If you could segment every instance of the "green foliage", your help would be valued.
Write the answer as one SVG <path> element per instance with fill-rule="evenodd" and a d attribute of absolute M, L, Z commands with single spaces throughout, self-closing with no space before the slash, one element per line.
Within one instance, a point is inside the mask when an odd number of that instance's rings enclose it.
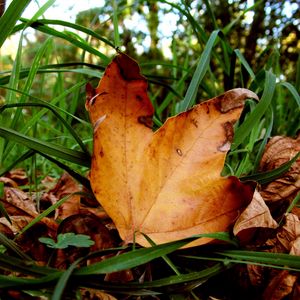
<path fill-rule="evenodd" d="M 57 237 L 57 242 L 50 238 L 47 238 L 43 237 L 39 238 L 39 241 L 47 245 L 47 247 L 53 248 L 56 249 L 64 249 L 70 246 L 79 247 L 89 247 L 93 245 L 94 241 L 91 240 L 89 236 L 81 234 L 67 233 L 63 233 L 65 234 L 59 234 Z"/>

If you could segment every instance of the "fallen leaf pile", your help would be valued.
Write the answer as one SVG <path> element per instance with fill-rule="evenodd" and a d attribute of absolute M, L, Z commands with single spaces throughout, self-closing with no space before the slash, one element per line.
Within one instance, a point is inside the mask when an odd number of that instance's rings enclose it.
<path fill-rule="evenodd" d="M 14 239 L 22 251 L 40 265 L 47 265 L 60 269 L 66 269 L 76 260 L 94 251 L 115 247 L 135 241 L 142 246 L 150 246 L 144 234 L 158 244 L 191 236 L 195 234 L 227 231 L 232 232 L 246 249 L 300 255 L 300 211 L 295 206 L 288 215 L 285 210 L 300 191 L 300 158 L 293 164 L 289 171 L 270 183 L 260 186 L 252 182 L 241 183 L 237 177 L 224 177 L 220 176 L 233 136 L 233 127 L 242 112 L 245 98 L 257 98 L 255 94 L 245 89 L 235 89 L 195 106 L 191 109 L 167 120 L 159 130 L 152 132 L 153 107 L 147 95 L 147 83 L 135 61 L 123 54 L 119 54 L 108 67 L 96 90 L 89 87 L 86 104 L 94 129 L 94 145 L 90 178 L 92 189 L 97 201 L 90 191 L 86 190 L 66 173 L 58 181 L 46 176 L 38 191 L 32 192 L 19 187 L 28 185 L 28 178 L 23 170 L 12 171 L 0 178 L 5 187 L 0 202 L 10 217 L 0 216 L 0 232 L 10 239 Z M 253 265 L 240 266 L 239 273 L 248 279 L 242 283 L 237 280 L 241 286 L 258 288 L 262 300 L 300 299 L 299 277 L 297 273 Z M 300 150 L 300 138 L 280 137 L 270 138 L 260 164 L 260 172 L 273 170 L 292 159 Z M 129 270 L 103 275 L 103 280 L 112 282 L 151 281 L 153 274 L 162 270 L 151 263 Z M 92 241 L 89 247 L 81 248 L 72 246 L 62 249 L 50 248 L 40 241 L 40 237 L 53 239 L 53 246 L 59 235 L 68 233 L 88 235 Z M 42 212 L 63 199 L 63 203 L 51 214 L 34 225 L 22 234 L 19 233 Z M 82 299 L 116 299 L 104 293 L 87 289 L 81 289 Z M 19 291 L 7 290 L 3 295 L 0 289 L 0 297 L 12 299 L 27 299 L 25 294 Z M 187 246 L 198 246 L 212 241 L 208 238 L 197 240 Z M 102 256 L 84 262 L 85 266 L 108 257 Z"/>

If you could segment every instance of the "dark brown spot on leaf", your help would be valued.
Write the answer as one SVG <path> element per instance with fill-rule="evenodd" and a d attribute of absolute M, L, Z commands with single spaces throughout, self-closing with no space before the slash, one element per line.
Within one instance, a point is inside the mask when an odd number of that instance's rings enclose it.
<path fill-rule="evenodd" d="M 222 143 L 218 148 L 218 150 L 222 152 L 226 152 L 229 151 L 231 143 L 233 139 L 234 135 L 233 125 L 234 121 L 230 122 L 227 122 L 223 124 L 223 126 L 225 133 L 226 138 L 225 139 Z"/>
<path fill-rule="evenodd" d="M 223 125 L 223 127 L 225 131 L 226 137 L 226 141 L 232 142 L 234 135 L 233 124 L 235 121 L 234 119 L 233 121 L 225 122 Z"/>
<path fill-rule="evenodd" d="M 136 95 L 136 99 L 139 101 L 142 101 L 143 99 L 143 97 L 139 95 Z"/>
<path fill-rule="evenodd" d="M 181 150 L 182 149 L 177 148 L 176 151 L 179 156 L 182 156 L 183 154 Z"/>
<path fill-rule="evenodd" d="M 191 121 L 192 124 L 197 128 L 198 128 L 198 121 L 196 119 L 192 118 Z"/>
<path fill-rule="evenodd" d="M 139 116 L 138 118 L 138 122 L 146 126 L 147 127 L 152 129 L 153 125 L 153 123 L 152 116 Z"/>
<path fill-rule="evenodd" d="M 103 157 L 104 155 L 103 149 L 101 148 L 99 152 L 100 157 Z"/>

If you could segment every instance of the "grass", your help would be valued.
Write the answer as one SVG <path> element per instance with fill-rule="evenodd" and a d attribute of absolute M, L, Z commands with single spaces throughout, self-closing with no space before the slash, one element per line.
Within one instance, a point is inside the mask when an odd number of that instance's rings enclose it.
<path fill-rule="evenodd" d="M 87 82 L 97 82 L 115 52 L 114 48 L 122 46 L 119 24 L 119 18 L 123 11 L 113 0 L 113 38 L 102 36 L 87 27 L 65 21 L 43 19 L 42 14 L 55 1 L 49 1 L 29 19 L 21 18 L 21 14 L 30 1 L 13 0 L 0 21 L 0 45 L 12 34 L 20 33 L 18 50 L 12 66 L 1 73 L 0 86 L 6 99 L 0 110 L 0 148 L 1 176 L 16 166 L 24 167 L 31 175 L 39 172 L 57 177 L 65 170 L 89 189 L 86 173 L 89 169 L 92 145 L 92 129 L 84 109 L 85 94 L 84 87 Z M 214 24 L 214 31 L 210 34 L 194 19 L 187 6 L 165 1 L 159 1 L 185 16 L 189 22 L 188 35 L 198 41 L 200 51 L 192 54 L 199 59 L 191 59 L 187 50 L 184 64 L 180 64 L 177 54 L 178 41 L 172 40 L 172 59 L 141 63 L 143 73 L 150 80 L 149 94 L 155 108 L 154 122 L 157 129 L 168 117 L 188 109 L 200 99 L 213 97 L 223 92 L 221 73 L 228 77 L 232 89 L 239 82 L 244 82 L 242 68 L 249 74 L 250 80 L 245 86 L 258 94 L 261 99 L 259 103 L 248 101 L 241 120 L 236 129 L 234 141 L 223 172 L 240 177 L 244 180 L 252 179 L 262 183 L 271 181 L 285 172 L 290 167 L 289 163 L 270 173 L 258 173 L 258 165 L 268 138 L 277 134 L 295 135 L 299 129 L 300 104 L 299 89 L 300 68 L 298 63 L 295 86 L 288 82 L 277 80 L 283 71 L 271 67 L 279 64 L 279 59 L 275 52 L 269 56 L 263 69 L 254 72 L 239 49 L 232 49 L 227 37 L 234 28 L 235 20 L 222 29 L 218 28 L 209 1 L 205 1 Z M 192 290 L 207 280 L 239 264 L 254 264 L 300 272 L 300 258 L 286 254 L 278 254 L 244 250 L 235 240 L 223 233 L 211 236 L 228 242 L 229 247 L 214 247 L 207 252 L 205 248 L 197 250 L 196 255 L 176 250 L 199 236 L 162 245 L 154 245 L 148 249 L 126 247 L 104 250 L 93 254 L 94 257 L 125 252 L 89 266 L 77 267 L 91 257 L 83 257 L 64 271 L 47 267 L 40 267 L 20 250 L 16 243 L 0 233 L 0 242 L 11 252 L 0 252 L 0 268 L 5 271 L 22 273 L 23 277 L 0 275 L 0 289 L 16 288 L 34 294 L 43 289 L 52 295 L 52 299 L 63 299 L 74 296 L 74 289 L 67 283 L 71 282 L 78 287 L 87 287 L 127 295 L 159 295 L 164 293 L 178 295 L 187 291 L 191 292 L 190 296 L 197 299 Z M 132 282 L 116 284 L 103 281 L 102 274 L 135 268 L 150 262 L 157 264 L 167 270 L 161 277 L 145 283 Z M 24 61 L 24 33 L 29 27 L 38 32 L 44 41 L 30 61 Z M 54 48 L 58 41 L 71 46 L 81 53 L 82 61 L 70 62 L 60 62 L 59 51 Z M 41 219 L 52 212 L 68 198 L 64 198 L 41 214 L 20 232 L 25 232 Z M 105 53 L 94 47 L 87 41 L 92 38 L 99 40 L 109 51 Z M 93 58 L 90 63 L 84 58 L 88 53 Z M 223 72 L 214 73 L 213 65 Z M 9 219 L 2 204 L 0 210 Z M 169 70 L 164 73 L 159 71 L 161 67 Z M 75 29 L 77 33 L 70 33 L 69 29 Z M 299 194 L 292 205 L 299 201 Z M 34 181 L 39 182 L 35 175 Z"/>

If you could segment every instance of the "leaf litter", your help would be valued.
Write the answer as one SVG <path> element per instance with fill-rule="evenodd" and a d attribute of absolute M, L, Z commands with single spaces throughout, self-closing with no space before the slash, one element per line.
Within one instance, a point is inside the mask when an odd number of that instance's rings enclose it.
<path fill-rule="evenodd" d="M 126 203 L 133 201 L 131 197 L 142 192 L 132 189 L 135 184 L 143 186 L 149 194 L 158 194 L 144 183 L 144 174 L 160 186 L 164 177 L 169 178 L 177 169 L 184 173 L 183 179 L 185 189 L 181 190 L 176 189 L 177 180 L 172 186 L 172 197 L 180 193 L 192 194 L 191 200 L 199 196 L 195 185 L 203 183 L 198 179 L 205 175 L 196 169 L 202 169 L 213 178 L 211 185 L 205 197 L 216 194 L 217 203 L 225 200 L 221 196 L 232 185 L 238 186 L 237 192 L 243 200 L 236 206 L 230 206 L 233 211 L 221 226 L 204 227 L 204 232 L 226 230 L 235 234 L 245 249 L 300 255 L 300 236 L 299 209 L 295 206 L 289 214 L 284 213 L 299 192 L 300 168 L 300 158 L 293 164 L 289 171 L 270 183 L 254 188 L 252 183 L 241 184 L 237 179 L 231 177 L 226 179 L 229 185 L 219 176 L 233 136 L 232 125 L 237 119 L 243 107 L 243 99 L 254 95 L 241 90 L 225 94 L 169 120 L 163 128 L 155 134 L 158 142 L 150 142 L 152 134 L 149 121 L 154 111 L 147 98 L 145 79 L 140 75 L 137 64 L 129 58 L 124 56 L 113 61 L 103 78 L 92 99 L 87 99 L 87 107 L 90 111 L 92 123 L 96 124 L 94 153 L 91 180 L 94 192 L 101 205 L 83 188 L 66 173 L 57 182 L 51 177 L 45 177 L 40 204 L 42 211 L 38 212 L 34 195 L 18 187 L 29 183 L 24 170 L 13 170 L 0 179 L 5 187 L 1 202 L 8 213 L 9 220 L 4 216 L 0 218 L 0 232 L 10 239 L 14 239 L 19 248 L 40 265 L 47 265 L 60 269 L 66 269 L 78 259 L 98 250 L 113 248 L 133 241 L 134 232 L 141 231 L 156 239 L 155 229 L 164 225 L 167 216 L 161 214 L 168 209 L 173 213 L 172 205 L 180 207 L 186 205 L 192 209 L 185 212 L 185 219 L 198 220 L 193 213 L 191 219 L 188 212 L 204 210 L 205 201 L 198 207 L 183 201 L 171 202 L 155 212 L 155 218 L 150 221 L 156 225 L 147 232 L 148 227 L 138 220 L 138 214 L 143 214 L 143 198 L 131 203 L 129 211 Z M 292 299 L 299 299 L 300 292 L 298 274 L 287 270 L 278 270 L 249 264 L 245 267 L 236 268 L 249 279 L 238 282 L 248 288 L 257 288 L 263 300 Z M 211 150 L 219 158 L 212 161 L 210 155 L 203 164 L 196 159 L 210 147 L 207 143 L 199 153 L 193 148 L 186 148 L 184 135 L 179 133 L 185 127 L 197 129 L 201 122 L 197 117 L 198 112 L 203 118 L 203 110 L 219 118 L 229 112 L 228 116 L 214 127 L 213 122 L 208 119 L 204 128 L 210 137 L 218 127 L 220 132 L 215 137 L 218 141 Z M 260 164 L 260 172 L 272 170 L 293 158 L 300 150 L 300 138 L 278 137 L 270 138 Z M 104 280 L 114 282 L 151 281 L 155 273 L 156 266 L 154 262 L 145 266 L 106 275 Z M 54 241 L 63 234 L 77 234 L 89 237 L 93 244 L 88 247 L 78 247 L 69 245 L 64 249 L 51 249 L 38 239 L 48 238 Z M 134 105 L 123 103 L 124 112 L 112 109 L 117 105 L 107 103 L 107 108 L 99 108 L 97 102 L 105 102 L 110 89 L 121 84 L 135 98 Z M 71 195 L 55 212 L 31 227 L 23 235 L 15 235 L 43 211 L 67 195 Z M 115 299 L 112 295 L 88 289 L 81 289 L 83 299 Z M 110 151 L 108 137 L 104 130 L 108 130 L 108 136 L 114 136 L 119 129 L 128 138 L 115 137 L 113 142 L 120 145 L 118 152 Z M 153 163 L 160 174 L 151 174 L 152 169 L 133 165 L 141 162 L 144 154 L 150 155 L 145 164 Z M 13 299 L 25 299 L 29 295 L 19 291 L 9 290 L 5 293 Z M 115 171 L 123 178 L 122 167 L 125 158 L 128 180 L 115 181 Z M 99 169 L 97 160 L 104 164 L 121 164 L 121 169 Z M 171 236 L 157 238 L 157 243 L 185 237 L 181 235 L 174 235 L 171 229 Z M 175 230 L 182 231 L 182 216 L 174 215 L 171 219 L 176 218 Z M 214 206 L 208 206 L 207 212 L 212 213 L 213 223 L 223 218 L 218 214 L 213 214 Z M 111 255 L 88 259 L 84 264 L 90 264 L 105 259 Z M 184 163 L 195 172 L 194 176 L 179 167 Z M 114 122 L 115 115 L 123 121 L 115 127 L 110 127 L 110 122 Z M 195 152 L 196 156 L 189 156 L 191 163 L 181 160 L 190 152 Z M 138 235 L 137 242 L 144 246 L 150 246 Z M 164 157 L 157 154 L 157 147 L 168 149 L 163 151 Z M 197 133 L 192 132 L 189 137 L 197 143 Z M 134 120 L 125 122 L 126 131 L 117 126 L 123 126 L 125 117 Z M 185 234 L 202 233 L 203 226 L 194 231 Z M 239 104 L 233 105 L 228 98 L 234 97 Z M 102 177 L 101 172 L 109 179 L 113 179 L 110 184 Z M 143 172 L 142 180 L 135 177 L 138 172 Z M 129 133 L 133 135 L 134 144 L 130 145 Z M 171 174 L 165 173 L 164 168 L 174 169 Z M 200 138 L 201 143 L 206 140 L 202 133 Z M 127 64 L 132 67 L 129 71 L 125 71 Z M 141 140 L 147 141 L 146 146 L 142 146 Z M 94 116 L 91 106 L 96 107 Z M 188 177 L 192 182 L 185 181 L 184 177 Z M 214 299 L 213 294 L 208 294 L 210 299 Z M 117 204 L 106 204 L 108 200 Z M 122 156 L 119 161 L 115 154 Z M 125 204 L 120 203 L 118 199 L 122 199 Z M 208 131 L 212 125 L 213 131 Z M 231 200 L 236 201 L 236 195 Z M 191 222 L 197 226 L 197 222 Z"/>

